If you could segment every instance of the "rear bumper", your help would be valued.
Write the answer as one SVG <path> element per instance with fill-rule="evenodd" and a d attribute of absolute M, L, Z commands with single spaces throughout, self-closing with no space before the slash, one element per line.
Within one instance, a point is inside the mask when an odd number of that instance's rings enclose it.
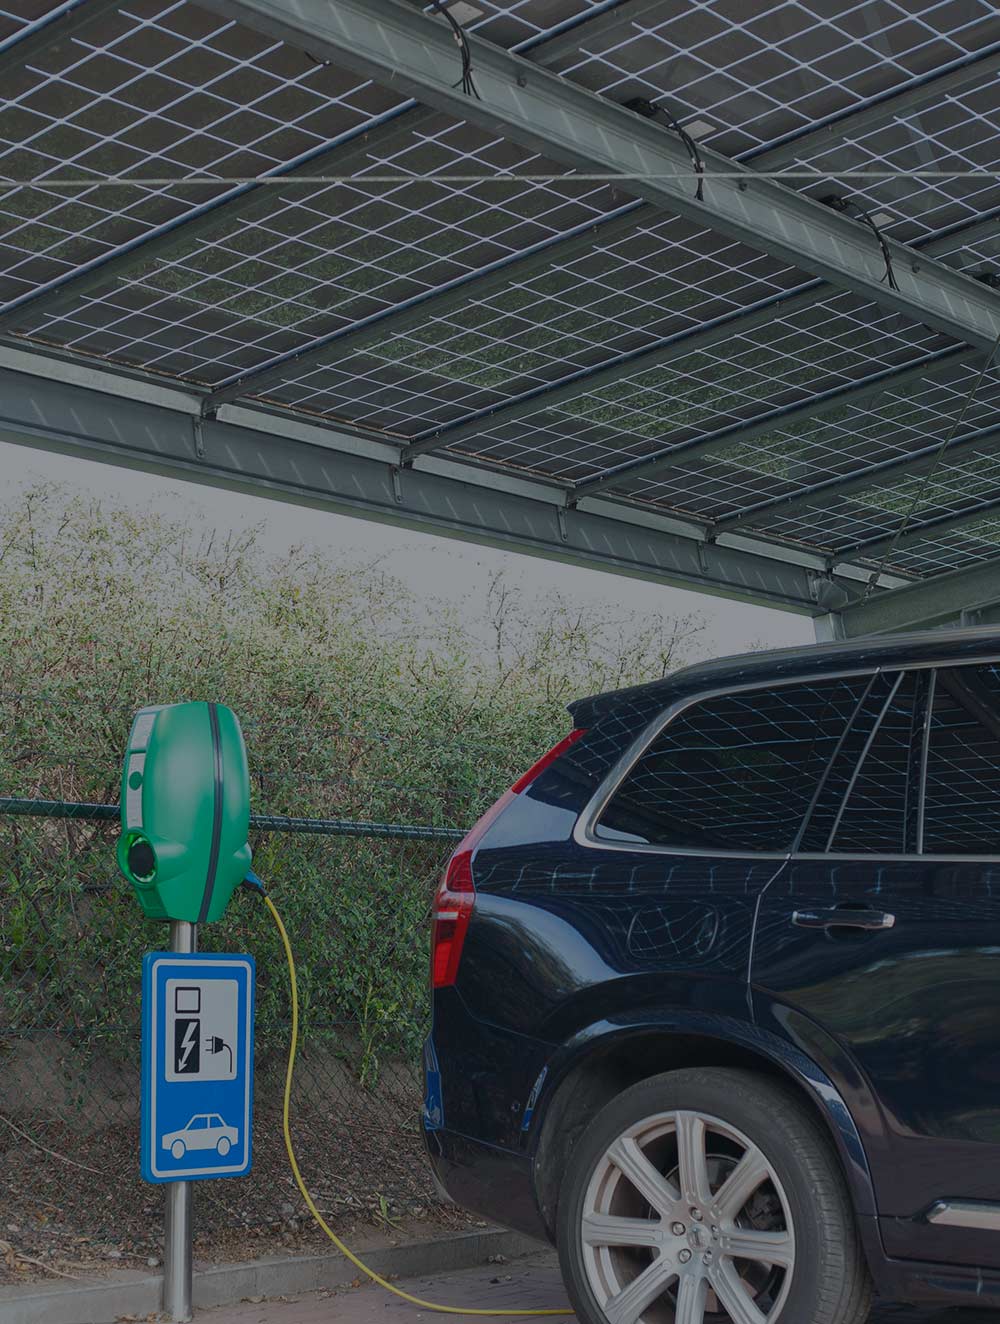
<path fill-rule="evenodd" d="M 536 1204 L 531 1161 L 527 1156 L 487 1144 L 445 1129 L 425 1130 L 425 1143 L 436 1183 L 460 1206 L 522 1233 L 546 1241 L 550 1239 Z"/>

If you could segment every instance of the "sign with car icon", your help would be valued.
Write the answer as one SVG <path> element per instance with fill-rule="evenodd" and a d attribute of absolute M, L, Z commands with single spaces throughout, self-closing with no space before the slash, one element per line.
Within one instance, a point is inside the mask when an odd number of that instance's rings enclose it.
<path fill-rule="evenodd" d="M 142 1173 L 146 1181 L 159 1182 L 245 1175 L 251 1168 L 251 1131 L 254 988 L 255 963 L 250 955 L 157 952 L 146 955 L 143 967 Z"/>
<path fill-rule="evenodd" d="M 175 1159 L 182 1159 L 188 1150 L 215 1150 L 224 1158 L 239 1141 L 239 1130 L 226 1125 L 219 1114 L 200 1114 L 191 1118 L 184 1128 L 164 1135 L 161 1141 L 162 1147 L 169 1150 Z"/>

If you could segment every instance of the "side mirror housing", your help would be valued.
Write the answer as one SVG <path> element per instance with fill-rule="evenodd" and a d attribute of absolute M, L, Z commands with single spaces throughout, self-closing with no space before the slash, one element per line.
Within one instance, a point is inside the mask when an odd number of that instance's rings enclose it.
<path fill-rule="evenodd" d="M 124 764 L 121 789 L 121 833 L 117 848 L 117 861 L 148 917 L 202 923 L 220 919 L 232 894 L 251 866 L 249 841 L 250 791 L 246 750 L 239 721 L 230 708 L 217 703 L 191 702 L 141 709 L 134 718 Z"/>

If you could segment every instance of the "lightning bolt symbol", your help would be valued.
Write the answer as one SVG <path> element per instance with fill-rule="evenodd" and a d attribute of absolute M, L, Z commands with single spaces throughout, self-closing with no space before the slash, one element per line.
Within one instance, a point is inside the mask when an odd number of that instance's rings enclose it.
<path fill-rule="evenodd" d="M 197 1022 L 191 1022 L 187 1028 L 181 1043 L 181 1047 L 183 1051 L 177 1066 L 177 1072 L 183 1071 L 185 1065 L 195 1044 L 195 1039 L 197 1027 Z"/>

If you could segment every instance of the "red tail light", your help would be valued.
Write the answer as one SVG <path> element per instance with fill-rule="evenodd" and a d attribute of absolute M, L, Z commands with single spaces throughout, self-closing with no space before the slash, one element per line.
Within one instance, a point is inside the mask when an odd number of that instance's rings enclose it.
<path fill-rule="evenodd" d="M 579 739 L 586 733 L 581 729 L 574 729 L 543 756 L 526 772 L 516 781 L 511 789 L 512 793 L 519 794 L 526 789 L 545 770 L 560 757 Z"/>
<path fill-rule="evenodd" d="M 581 730 L 574 730 L 533 765 L 478 821 L 459 845 L 446 866 L 435 900 L 432 957 L 432 987 L 437 989 L 451 986 L 455 983 L 467 931 L 475 903 L 475 887 L 472 872 L 472 860 L 480 841 L 488 829 L 517 795 L 522 793 L 548 767 L 585 733 Z"/>

